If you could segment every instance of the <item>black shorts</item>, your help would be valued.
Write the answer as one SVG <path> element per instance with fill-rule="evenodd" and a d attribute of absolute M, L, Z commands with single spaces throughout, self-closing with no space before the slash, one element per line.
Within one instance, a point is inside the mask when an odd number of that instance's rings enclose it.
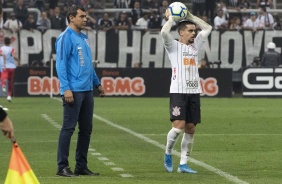
<path fill-rule="evenodd" d="M 185 120 L 187 124 L 188 123 L 191 123 L 196 124 L 201 122 L 200 103 L 200 94 L 185 94 L 171 93 L 170 96 L 170 119 L 171 121 L 176 120 Z"/>

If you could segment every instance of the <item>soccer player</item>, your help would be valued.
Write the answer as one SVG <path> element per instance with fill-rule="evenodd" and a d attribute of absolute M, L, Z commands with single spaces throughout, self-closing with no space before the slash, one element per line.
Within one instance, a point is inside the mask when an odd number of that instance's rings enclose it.
<path fill-rule="evenodd" d="M 166 50 L 170 60 L 172 69 L 172 73 L 170 89 L 170 119 L 172 123 L 172 127 L 167 136 L 167 141 L 164 159 L 164 165 L 167 172 L 173 172 L 172 155 L 172 150 L 180 134 L 184 129 L 184 132 L 181 144 L 181 157 L 179 166 L 177 171 L 183 173 L 197 173 L 197 171 L 191 169 L 187 164 L 188 157 L 190 156 L 193 146 L 195 129 L 198 122 L 200 124 L 200 94 L 202 91 L 200 84 L 200 79 L 198 69 L 198 51 L 204 44 L 212 29 L 212 27 L 204 21 L 188 12 L 187 18 L 178 23 L 179 41 L 174 40 L 172 36 L 169 33 L 174 21 L 168 9 L 165 14 L 168 19 L 161 31 L 161 34 L 164 44 Z M 196 24 L 201 30 L 197 35 L 196 33 Z"/>
<path fill-rule="evenodd" d="M 18 65 L 20 65 L 20 61 L 16 55 L 15 50 L 14 48 L 10 46 L 11 42 L 11 40 L 9 37 L 5 37 L 4 40 L 4 47 L 3 45 L 0 49 L 0 54 L 4 55 L 3 56 L 3 68 L 1 76 L 2 84 L 2 89 L 3 93 L 6 93 L 7 92 L 6 83 L 8 79 L 8 92 L 7 99 L 10 103 L 12 100 L 12 98 L 11 97 L 13 92 L 14 78 L 14 73 L 17 66 Z M 16 62 L 17 60 L 17 64 Z"/>
<path fill-rule="evenodd" d="M 86 11 L 83 7 L 75 6 L 71 6 L 67 13 L 67 18 L 69 25 L 64 32 L 60 34 L 56 41 L 56 68 L 60 83 L 60 92 L 63 102 L 63 123 L 58 142 L 58 155 L 57 160 L 58 170 L 56 174 L 60 176 L 69 177 L 80 175 L 85 175 L 98 176 L 99 174 L 88 169 L 87 162 L 87 157 L 93 125 L 92 125 L 94 105 L 93 92 L 93 88 L 96 87 L 100 93 L 101 98 L 105 96 L 105 92 L 97 76 L 92 64 L 92 57 L 90 45 L 88 38 L 85 34 L 80 31 L 86 27 L 87 17 Z M 76 163 L 74 172 L 71 171 L 68 160 L 71 138 L 78 122 L 78 134 L 76 150 Z"/>

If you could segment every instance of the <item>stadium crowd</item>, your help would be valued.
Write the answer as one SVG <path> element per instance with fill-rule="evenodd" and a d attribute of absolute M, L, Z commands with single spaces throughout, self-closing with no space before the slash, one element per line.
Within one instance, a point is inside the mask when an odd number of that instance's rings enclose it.
<path fill-rule="evenodd" d="M 32 31 L 35 29 L 42 31 L 49 29 L 57 29 L 64 30 L 68 24 L 66 20 L 65 15 L 67 8 L 72 5 L 82 5 L 87 11 L 88 15 L 87 30 L 98 30 L 102 31 L 135 29 L 149 31 L 160 31 L 166 20 L 164 13 L 167 8 L 172 1 L 168 0 L 112 0 L 110 5 L 103 0 L 16 0 L 12 5 L 6 0 L 2 0 L 2 8 L 13 8 L 13 12 L 2 12 L 0 22 L 0 28 L 9 30 L 16 33 L 21 29 L 26 29 Z M 257 31 L 258 30 L 282 30 L 280 14 L 273 14 L 266 11 L 274 7 L 272 0 L 258 0 L 255 4 L 253 0 L 192 0 L 185 3 L 190 11 L 212 25 L 215 30 L 241 30 L 241 29 Z M 36 8 L 40 10 L 41 16 L 37 18 L 37 14 L 28 11 L 28 8 Z M 96 11 L 106 8 L 112 8 L 117 10 L 113 12 Z M 256 12 L 241 11 L 247 9 L 259 9 Z M 229 12 L 230 9 L 234 11 Z"/>
<path fill-rule="evenodd" d="M 13 10 L 12 12 L 2 11 L 0 19 L 0 29 L 8 30 L 12 33 L 16 33 L 22 29 L 28 30 L 32 32 L 37 29 L 44 32 L 48 29 L 53 29 L 64 30 L 68 25 L 65 15 L 68 7 L 75 5 L 83 6 L 86 10 L 88 19 L 85 29 L 89 31 L 97 31 L 114 32 L 120 30 L 138 30 L 154 32 L 159 32 L 166 21 L 165 12 L 172 0 L 82 0 L 16 0 L 12 3 L 6 0 L 2 0 L 2 8 L 9 8 Z M 191 13 L 201 18 L 205 21 L 212 25 L 214 30 L 222 31 L 229 30 L 239 31 L 242 30 L 251 30 L 255 32 L 259 30 L 282 30 L 281 21 L 281 13 L 271 13 L 267 11 L 275 7 L 272 0 L 186 0 L 181 2 L 183 2 Z M 36 8 L 40 10 L 41 16 L 39 16 L 35 13 L 28 10 L 28 8 Z M 30 66 L 43 66 L 46 65 L 39 61 L 33 61 Z M 172 29 L 176 29 L 177 26 L 175 22 Z M 249 9 L 257 11 L 245 11 Z"/>

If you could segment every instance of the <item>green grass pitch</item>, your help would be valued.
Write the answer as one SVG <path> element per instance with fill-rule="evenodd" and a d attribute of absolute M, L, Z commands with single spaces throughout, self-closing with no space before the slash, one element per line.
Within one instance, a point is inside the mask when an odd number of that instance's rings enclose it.
<path fill-rule="evenodd" d="M 95 97 L 95 117 L 88 158 L 88 165 L 91 170 L 101 173 L 100 177 L 89 177 L 65 178 L 55 176 L 56 170 L 57 141 L 59 134 L 59 128 L 62 122 L 62 104 L 59 98 L 13 98 L 13 103 L 8 103 L 5 98 L 0 99 L 0 105 L 9 108 L 8 114 L 14 123 L 16 137 L 20 146 L 37 178 L 43 184 L 129 184 L 133 183 L 144 184 L 169 184 L 173 183 L 182 184 L 229 184 L 233 183 L 278 184 L 282 182 L 281 166 L 282 140 L 282 99 L 278 98 L 201 98 L 202 123 L 197 126 L 192 154 L 192 158 L 200 163 L 194 162 L 188 162 L 191 168 L 197 170 L 199 174 L 180 174 L 176 172 L 180 160 L 179 156 L 181 139 L 178 140 L 173 157 L 174 173 L 166 173 L 163 167 L 164 147 L 166 143 L 166 135 L 172 125 L 169 121 L 168 98 L 119 98 L 107 97 L 103 98 Z M 0 160 L 1 164 L 0 177 L 0 183 L 4 183 L 8 168 L 12 145 L 4 136 L 0 136 Z M 76 130 L 72 138 L 70 155 L 69 159 L 71 168 L 74 169 L 74 160 L 77 132 Z"/>

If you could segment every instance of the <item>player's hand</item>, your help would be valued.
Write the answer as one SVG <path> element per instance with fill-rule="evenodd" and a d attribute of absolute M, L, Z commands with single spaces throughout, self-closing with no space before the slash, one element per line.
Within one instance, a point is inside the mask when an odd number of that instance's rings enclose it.
<path fill-rule="evenodd" d="M 14 132 L 13 125 L 9 117 L 6 117 L 0 125 L 0 129 L 1 129 L 4 135 L 5 136 L 13 142 L 15 140 L 14 136 Z"/>
<path fill-rule="evenodd" d="M 106 95 L 106 91 L 104 89 L 102 85 L 101 84 L 98 88 L 99 94 L 100 92 L 100 97 L 104 97 Z"/>
<path fill-rule="evenodd" d="M 64 93 L 64 100 L 68 103 L 73 103 L 74 101 L 73 94 L 71 90 L 66 90 Z"/>
<path fill-rule="evenodd" d="M 169 9 L 170 8 L 167 8 L 165 14 L 165 16 L 168 20 L 169 18 L 170 15 L 171 17 L 171 13 Z"/>

